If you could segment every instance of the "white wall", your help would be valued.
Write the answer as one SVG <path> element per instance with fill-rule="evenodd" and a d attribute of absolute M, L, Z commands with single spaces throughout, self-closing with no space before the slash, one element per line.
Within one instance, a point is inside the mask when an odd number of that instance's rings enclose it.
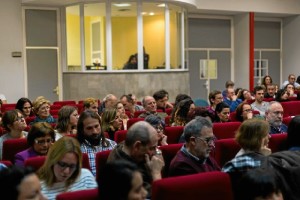
<path fill-rule="evenodd" d="M 1 72 L 0 81 L 0 93 L 2 93 L 7 97 L 8 103 L 12 103 L 16 102 L 19 98 L 25 95 L 24 77 L 23 56 L 22 20 L 21 0 L 0 0 L 0 25 L 1 29 L 0 34 L 0 74 Z M 22 58 L 12 58 L 11 53 L 15 51 L 22 52 Z"/>
<path fill-rule="evenodd" d="M 235 85 L 244 88 L 249 88 L 249 14 L 239 14 L 241 15 L 236 15 L 234 18 L 234 55 L 234 70 L 233 68 L 234 75 L 234 79 Z"/>
<path fill-rule="evenodd" d="M 297 78 L 300 74 L 300 42 L 299 38 L 300 28 L 300 16 L 295 16 L 297 17 L 289 17 L 283 20 L 283 43 L 282 47 L 283 49 L 282 53 L 283 51 L 282 59 L 283 57 L 282 72 L 282 81 L 287 80 L 289 74 L 295 74 Z"/>

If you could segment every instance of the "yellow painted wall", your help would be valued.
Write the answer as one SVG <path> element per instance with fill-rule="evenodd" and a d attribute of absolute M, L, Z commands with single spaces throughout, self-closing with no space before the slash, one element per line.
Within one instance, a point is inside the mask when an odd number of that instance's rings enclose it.
<path fill-rule="evenodd" d="M 79 65 L 81 64 L 80 47 L 80 24 L 79 17 L 78 15 L 74 15 L 68 14 L 66 18 L 67 36 L 67 58 L 68 66 L 71 65 Z"/>

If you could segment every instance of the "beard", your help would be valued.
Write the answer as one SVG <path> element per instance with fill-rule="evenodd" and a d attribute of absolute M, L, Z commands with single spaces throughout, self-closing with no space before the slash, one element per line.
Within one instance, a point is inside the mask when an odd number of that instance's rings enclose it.
<path fill-rule="evenodd" d="M 85 139 L 93 146 L 98 146 L 100 144 L 101 138 L 101 134 L 94 134 L 89 136 L 88 137 L 87 135 Z"/>

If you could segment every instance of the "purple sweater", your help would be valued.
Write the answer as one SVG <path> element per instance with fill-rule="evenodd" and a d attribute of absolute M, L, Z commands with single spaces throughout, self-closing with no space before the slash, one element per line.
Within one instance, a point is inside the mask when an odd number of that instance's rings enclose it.
<path fill-rule="evenodd" d="M 25 160 L 27 160 L 29 158 L 39 156 L 33 149 L 33 147 L 32 149 L 31 147 L 23 151 L 16 154 L 15 157 L 15 165 L 20 166 L 24 166 Z"/>

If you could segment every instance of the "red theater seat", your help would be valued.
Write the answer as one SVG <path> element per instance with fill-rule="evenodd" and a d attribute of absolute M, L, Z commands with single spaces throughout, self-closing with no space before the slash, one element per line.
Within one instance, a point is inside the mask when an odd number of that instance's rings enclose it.
<path fill-rule="evenodd" d="M 273 151 L 271 152 L 276 152 L 280 151 L 287 150 L 287 133 L 282 133 L 284 134 L 272 134 L 270 139 L 269 142 L 269 146 L 268 144 L 269 148 Z"/>
<path fill-rule="evenodd" d="M 6 104 L 2 104 L 1 108 L 1 112 L 3 113 L 9 110 L 11 110 L 15 109 L 16 103 L 8 103 Z"/>
<path fill-rule="evenodd" d="M 63 106 L 68 105 L 76 105 L 76 101 L 72 100 L 67 100 L 63 101 L 55 101 L 54 100 L 53 105 L 59 105 Z"/>
<path fill-rule="evenodd" d="M 284 115 L 283 117 L 293 116 L 300 115 L 300 101 L 288 101 L 286 102 L 281 102 L 281 104 L 284 110 Z"/>
<path fill-rule="evenodd" d="M 163 171 L 163 175 L 165 178 L 168 174 L 169 167 L 172 160 L 178 151 L 179 151 L 183 144 L 171 144 L 162 146 L 159 147 L 162 152 L 163 157 L 165 162 L 165 165 Z"/>
<path fill-rule="evenodd" d="M 174 177 L 161 179 L 153 182 L 152 187 L 152 200 L 164 200 L 162 199 L 171 200 L 184 200 L 182 199 L 191 200 L 197 200 L 201 199 L 208 200 L 233 200 L 233 196 L 230 179 L 229 175 L 223 172 L 207 172 L 193 175 Z"/>
<path fill-rule="evenodd" d="M 213 123 L 213 132 L 217 139 L 221 139 L 234 138 L 237 130 L 241 124 L 241 122 L 227 122 L 225 123 Z"/>
<path fill-rule="evenodd" d="M 176 126 L 174 127 L 165 127 L 165 129 L 164 133 L 167 137 L 167 143 L 170 144 L 177 144 L 179 141 L 181 135 L 182 135 L 184 128 L 183 126 Z"/>
<path fill-rule="evenodd" d="M 30 147 L 28 146 L 27 142 L 27 139 L 25 138 L 21 138 L 19 139 L 10 139 L 3 142 L 2 159 L 3 160 L 8 160 L 14 163 L 14 159 L 15 155 L 16 154 Z"/>
<path fill-rule="evenodd" d="M 135 111 L 134 114 L 134 118 L 139 118 L 139 115 L 147 111 L 143 110 L 141 111 Z"/>
<path fill-rule="evenodd" d="M 140 121 L 144 121 L 144 118 L 132 118 L 128 120 L 127 123 L 127 130 L 135 123 Z"/>
<path fill-rule="evenodd" d="M 226 163 L 232 159 L 233 159 L 240 149 L 240 147 L 238 143 L 232 138 L 228 138 L 230 139 L 225 139 L 217 140 L 215 143 L 215 149 L 212 153 L 213 156 L 221 168 Z"/>
<path fill-rule="evenodd" d="M 125 140 L 127 132 L 127 130 L 119 130 L 121 131 L 116 131 L 114 135 L 114 141 L 117 143 L 119 143 Z"/>
<path fill-rule="evenodd" d="M 96 155 L 96 179 L 99 180 L 97 179 L 101 178 L 103 171 L 102 173 L 103 167 L 106 163 L 109 155 L 111 151 L 112 150 L 106 150 L 108 151 L 97 152 Z"/>
<path fill-rule="evenodd" d="M 13 166 L 12 162 L 7 160 L 1 160 L 0 163 L 4 164 L 5 166 L 9 167 Z"/>
<path fill-rule="evenodd" d="M 289 117 L 284 117 L 282 123 L 286 125 L 287 127 L 292 119 L 292 117 L 288 116 Z"/>
<path fill-rule="evenodd" d="M 56 200 L 98 200 L 98 188 L 94 189 L 83 190 L 68 192 L 62 193 L 56 196 Z"/>

